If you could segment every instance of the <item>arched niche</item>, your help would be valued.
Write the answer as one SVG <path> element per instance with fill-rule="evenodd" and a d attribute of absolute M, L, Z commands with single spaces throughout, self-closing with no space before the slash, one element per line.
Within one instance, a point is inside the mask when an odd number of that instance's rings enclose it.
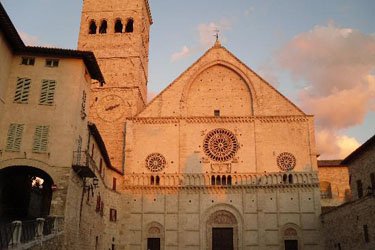
<path fill-rule="evenodd" d="M 255 92 L 249 79 L 243 72 L 233 65 L 227 62 L 221 61 L 216 61 L 206 65 L 199 70 L 184 87 L 181 100 L 181 109 L 183 114 L 187 116 L 252 116 L 254 113 L 253 108 L 253 104 L 255 96 Z"/>
<path fill-rule="evenodd" d="M 114 33 L 122 33 L 123 31 L 123 24 L 121 19 L 119 18 L 118 17 L 115 21 L 114 29 Z"/>
<path fill-rule="evenodd" d="M 134 22 L 133 18 L 129 18 L 127 21 L 125 28 L 125 33 L 133 33 L 134 29 Z"/>
<path fill-rule="evenodd" d="M 99 33 L 101 34 L 105 34 L 107 33 L 107 29 L 108 23 L 107 25 L 107 20 L 103 19 L 101 22 L 99 29 Z"/>
<path fill-rule="evenodd" d="M 89 24 L 89 29 L 88 33 L 91 34 L 96 34 L 97 32 L 97 26 L 95 20 L 91 20 Z"/>

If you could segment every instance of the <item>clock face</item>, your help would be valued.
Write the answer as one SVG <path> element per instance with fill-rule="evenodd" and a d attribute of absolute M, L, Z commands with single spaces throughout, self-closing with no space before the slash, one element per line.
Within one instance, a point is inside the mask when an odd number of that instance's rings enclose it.
<path fill-rule="evenodd" d="M 119 96 L 115 95 L 108 95 L 101 99 L 100 98 L 97 108 L 97 113 L 100 118 L 106 121 L 112 122 L 113 121 L 119 120 L 123 116 L 125 112 L 123 99 Z"/>

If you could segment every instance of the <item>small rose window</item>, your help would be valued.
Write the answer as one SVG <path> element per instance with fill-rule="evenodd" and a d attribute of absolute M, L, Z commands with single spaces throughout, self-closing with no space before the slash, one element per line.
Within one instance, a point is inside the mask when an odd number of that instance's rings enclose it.
<path fill-rule="evenodd" d="M 146 159 L 146 167 L 152 172 L 158 172 L 164 169 L 166 164 L 166 162 L 165 158 L 162 154 L 158 153 L 153 153 L 149 155 L 148 155 Z"/>
<path fill-rule="evenodd" d="M 281 170 L 286 171 L 290 171 L 294 169 L 296 165 L 296 159 L 294 155 L 290 153 L 286 152 L 282 152 L 284 153 L 279 154 L 277 158 L 277 164 Z"/>

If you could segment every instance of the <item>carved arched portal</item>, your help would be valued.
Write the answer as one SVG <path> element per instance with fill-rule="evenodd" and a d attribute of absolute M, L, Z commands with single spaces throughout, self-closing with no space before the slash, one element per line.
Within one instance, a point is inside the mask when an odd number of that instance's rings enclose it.
<path fill-rule="evenodd" d="M 225 210 L 220 210 L 211 214 L 208 219 L 206 223 L 207 245 L 207 249 L 214 250 L 218 249 L 222 249 L 231 250 L 238 249 L 238 238 L 239 240 L 238 231 L 238 223 L 236 217 L 231 213 Z"/>
<path fill-rule="evenodd" d="M 144 246 L 145 244 L 147 250 L 164 250 L 164 240 L 165 242 L 164 228 L 160 223 L 156 222 L 151 222 L 145 227 L 145 231 Z"/>

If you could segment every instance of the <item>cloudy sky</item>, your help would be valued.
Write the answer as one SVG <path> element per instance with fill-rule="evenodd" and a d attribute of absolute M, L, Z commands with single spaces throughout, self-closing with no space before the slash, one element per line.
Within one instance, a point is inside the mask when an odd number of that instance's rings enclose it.
<path fill-rule="evenodd" d="M 343 158 L 375 133 L 375 1 L 371 0 L 235 0 L 150 0 L 154 22 L 151 33 L 149 91 L 151 96 L 159 92 L 203 54 L 214 42 L 214 30 L 219 29 L 221 42 L 240 59 L 266 79 L 280 91 L 299 106 L 307 113 L 316 115 L 316 137 L 321 159 Z M 69 48 L 76 48 L 80 20 L 81 0 L 0 0 L 3 4 L 26 44 Z"/>

